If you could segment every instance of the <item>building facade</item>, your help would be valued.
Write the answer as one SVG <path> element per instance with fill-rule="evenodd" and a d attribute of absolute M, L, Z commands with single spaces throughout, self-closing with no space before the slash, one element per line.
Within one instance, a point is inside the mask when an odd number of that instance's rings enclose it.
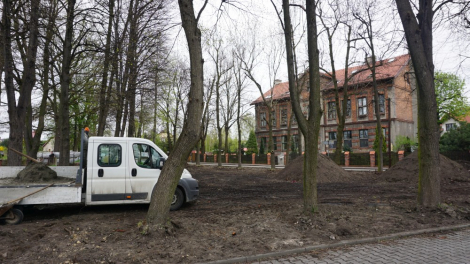
<path fill-rule="evenodd" d="M 416 137 L 417 127 L 416 93 L 414 87 L 414 81 L 411 72 L 411 62 L 409 54 L 376 62 L 376 77 L 379 96 L 379 108 L 383 131 L 388 144 L 389 135 L 392 145 L 398 135 Z M 367 152 L 372 150 L 376 132 L 376 122 L 373 81 L 370 69 L 365 65 L 348 68 L 349 79 L 347 88 L 348 98 L 345 125 L 343 136 L 343 146 L 355 152 Z M 287 138 L 289 123 L 292 119 L 291 132 L 294 152 L 299 141 L 303 142 L 303 138 L 292 115 L 293 114 L 287 82 L 277 82 L 272 89 L 265 93 L 264 97 L 272 101 L 273 109 L 272 114 L 274 118 L 273 129 L 274 151 L 276 155 L 281 155 L 291 151 L 287 151 Z M 332 81 L 331 74 L 322 74 L 321 87 L 322 96 L 321 101 L 323 112 L 321 122 L 319 151 L 332 152 L 336 146 L 337 130 L 338 119 L 336 115 L 335 88 Z M 251 103 L 255 105 L 256 121 L 256 133 L 259 145 L 268 143 L 269 129 L 267 123 L 270 117 L 264 99 L 260 97 Z M 309 85 L 304 85 L 301 93 L 303 114 L 307 115 Z M 336 71 L 338 87 L 342 87 L 346 75 L 344 69 Z M 343 98 L 343 89 L 339 88 L 339 98 Z M 298 148 L 299 152 L 304 150 Z"/>

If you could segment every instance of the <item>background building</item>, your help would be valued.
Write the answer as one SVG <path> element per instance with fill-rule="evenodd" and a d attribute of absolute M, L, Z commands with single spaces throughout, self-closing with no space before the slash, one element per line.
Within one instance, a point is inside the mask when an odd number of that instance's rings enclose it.
<path fill-rule="evenodd" d="M 383 128 L 387 142 L 390 135 L 392 145 L 397 135 L 407 136 L 411 138 L 415 137 L 417 130 L 417 124 L 416 93 L 414 87 L 414 81 L 411 69 L 411 60 L 408 54 L 376 62 L 376 77 L 379 95 L 380 113 Z M 348 76 L 354 75 L 348 82 L 348 114 L 346 118 L 343 140 L 344 145 L 348 146 L 355 152 L 367 152 L 372 150 L 375 137 L 376 120 L 373 96 L 373 88 L 371 71 L 365 64 L 348 69 Z M 272 100 L 274 120 L 273 132 L 274 150 L 277 155 L 286 152 L 288 128 L 289 122 L 292 121 L 291 129 L 292 141 L 294 150 L 303 139 L 294 118 L 291 119 L 292 111 L 288 83 L 277 81 L 272 89 L 263 94 L 267 100 Z M 321 100 L 322 108 L 324 112 L 321 121 L 320 137 L 321 141 L 320 151 L 331 152 L 336 145 L 336 133 L 338 119 L 336 115 L 335 91 L 330 74 L 322 74 L 321 87 L 322 96 Z M 269 121 L 269 114 L 262 98 L 260 97 L 251 103 L 255 105 L 256 123 L 255 131 L 259 145 L 263 143 L 266 148 L 268 133 L 267 119 Z M 307 115 L 309 87 L 307 81 L 302 86 L 301 95 L 303 114 Z M 345 74 L 344 69 L 336 71 L 338 87 L 342 87 L 344 82 Z M 342 99 L 342 88 L 340 88 L 339 95 Z"/>

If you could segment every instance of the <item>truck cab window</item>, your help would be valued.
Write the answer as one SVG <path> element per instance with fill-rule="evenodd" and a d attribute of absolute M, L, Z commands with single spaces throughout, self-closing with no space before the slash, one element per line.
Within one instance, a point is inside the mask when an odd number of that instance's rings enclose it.
<path fill-rule="evenodd" d="M 116 144 L 103 144 L 98 147 L 98 165 L 102 167 L 117 167 L 121 165 L 122 155 L 122 150 L 120 145 Z"/>
<path fill-rule="evenodd" d="M 134 159 L 136 163 L 139 167 L 146 168 L 156 168 L 157 164 L 158 161 L 161 156 L 156 150 L 148 145 L 144 144 L 133 144 L 133 147 Z"/>

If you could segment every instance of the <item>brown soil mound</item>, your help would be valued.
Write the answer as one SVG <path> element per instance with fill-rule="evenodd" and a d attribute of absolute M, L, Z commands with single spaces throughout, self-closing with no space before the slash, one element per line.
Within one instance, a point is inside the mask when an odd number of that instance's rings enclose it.
<path fill-rule="evenodd" d="M 466 170 L 470 171 L 470 161 L 464 160 L 457 160 L 456 162 L 463 166 Z"/>
<path fill-rule="evenodd" d="M 318 163 L 317 167 L 319 171 L 317 178 L 317 182 L 321 183 L 340 182 L 351 179 L 352 175 L 347 172 L 339 166 L 327 156 L 320 154 L 318 156 Z M 283 170 L 282 170 L 277 174 L 277 178 L 289 181 L 302 181 L 303 175 L 303 155 L 291 161 Z"/>
<path fill-rule="evenodd" d="M 418 183 L 418 174 L 419 170 L 418 165 L 418 155 L 416 151 L 406 157 L 402 160 L 397 163 L 384 173 L 383 174 L 384 179 L 390 182 L 405 181 L 412 183 Z M 458 163 L 440 154 L 440 167 L 441 179 L 443 182 L 462 181 L 470 181 L 470 174 L 468 170 Z"/>
<path fill-rule="evenodd" d="M 30 163 L 30 164 L 26 166 L 23 170 L 18 173 L 16 179 L 19 181 L 26 182 L 45 181 L 49 181 L 57 179 L 57 173 L 53 170 L 49 168 L 46 164 L 40 163 Z"/>

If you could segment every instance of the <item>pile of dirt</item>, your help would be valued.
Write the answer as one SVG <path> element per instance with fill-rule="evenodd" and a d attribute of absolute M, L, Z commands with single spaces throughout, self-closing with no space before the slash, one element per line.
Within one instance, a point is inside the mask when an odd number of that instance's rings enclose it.
<path fill-rule="evenodd" d="M 317 167 L 319 171 L 317 178 L 317 183 L 322 183 L 341 182 L 351 180 L 352 175 L 347 172 L 335 163 L 335 162 L 325 155 L 319 154 Z M 282 170 L 275 176 L 279 179 L 290 181 L 302 181 L 303 177 L 303 165 L 304 157 L 300 156 L 293 160 Z"/>
<path fill-rule="evenodd" d="M 412 183 L 418 183 L 418 178 L 419 168 L 418 153 L 414 152 L 403 159 L 390 168 L 390 169 L 383 173 L 383 176 L 386 181 L 393 182 L 404 181 Z M 462 181 L 470 181 L 470 174 L 468 170 L 458 163 L 440 154 L 440 167 L 441 181 L 445 182 Z"/>
<path fill-rule="evenodd" d="M 55 180 L 58 178 L 57 173 L 46 165 L 47 164 L 39 163 L 30 163 L 30 164 L 26 166 L 23 170 L 18 173 L 16 179 L 17 181 L 26 182 L 48 181 Z"/>
<path fill-rule="evenodd" d="M 470 171 L 470 161 L 464 160 L 457 160 L 456 162 L 463 166 L 466 170 Z"/>

